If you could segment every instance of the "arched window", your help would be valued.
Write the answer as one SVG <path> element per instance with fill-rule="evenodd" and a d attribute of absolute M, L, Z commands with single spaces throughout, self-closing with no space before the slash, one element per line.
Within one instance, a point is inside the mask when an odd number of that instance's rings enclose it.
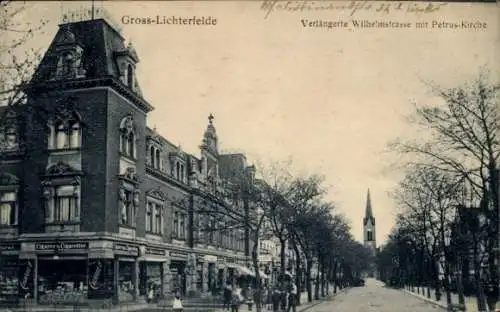
<path fill-rule="evenodd" d="M 177 161 L 176 166 L 176 178 L 179 179 L 180 177 L 180 165 Z"/>
<path fill-rule="evenodd" d="M 371 229 L 367 230 L 367 241 L 373 241 L 373 234 L 371 230 L 369 230 Z"/>
<path fill-rule="evenodd" d="M 81 130 L 80 125 L 78 122 L 74 122 L 71 126 L 70 133 L 70 142 L 69 144 L 71 148 L 81 147 Z"/>
<path fill-rule="evenodd" d="M 155 157 L 154 168 L 160 169 L 160 151 L 157 149 L 155 153 Z"/>
<path fill-rule="evenodd" d="M 136 158 L 136 147 L 135 140 L 136 138 L 134 130 L 134 124 L 133 119 L 131 115 L 123 118 L 120 124 L 120 152 L 125 156 L 132 158 Z"/>
<path fill-rule="evenodd" d="M 56 148 L 59 149 L 67 148 L 68 146 L 68 140 L 66 127 L 63 122 L 59 122 L 56 126 Z"/>
<path fill-rule="evenodd" d="M 127 69 L 127 85 L 132 88 L 133 88 L 134 78 L 134 69 L 132 65 L 130 64 L 128 64 Z"/>

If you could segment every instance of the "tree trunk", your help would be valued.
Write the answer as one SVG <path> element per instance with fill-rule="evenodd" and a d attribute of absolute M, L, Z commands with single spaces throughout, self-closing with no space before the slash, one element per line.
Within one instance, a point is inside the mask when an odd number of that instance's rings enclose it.
<path fill-rule="evenodd" d="M 320 280 L 320 274 L 319 262 L 318 264 L 318 269 L 316 273 L 315 280 L 315 287 L 314 296 L 315 300 L 319 300 L 319 296 Z"/>
<path fill-rule="evenodd" d="M 338 282 L 339 284 L 338 275 L 338 264 L 336 260 L 334 260 L 333 269 L 333 276 L 334 286 L 333 293 L 336 294 L 337 292 Z"/>
<path fill-rule="evenodd" d="M 285 255 L 286 247 L 286 241 L 284 240 L 280 240 L 280 247 L 281 251 L 280 256 L 280 262 L 281 266 L 280 267 L 280 277 L 283 278 L 285 274 L 286 268 L 286 253 Z"/>
<path fill-rule="evenodd" d="M 311 273 L 312 259 L 307 259 L 306 262 L 307 262 L 306 277 L 306 284 L 308 296 L 308 302 L 312 302 L 313 299 L 312 294 L 312 286 Z"/>
<path fill-rule="evenodd" d="M 478 251 L 477 244 L 475 241 L 473 250 L 474 260 L 474 282 L 476 290 L 477 305 L 478 311 L 482 312 L 487 310 L 486 309 L 486 300 L 481 280 L 480 270 L 482 269 L 481 266 L 480 262 L 478 258 Z"/>
<path fill-rule="evenodd" d="M 253 242 L 254 244 L 252 250 L 252 261 L 254 269 L 256 276 L 256 284 L 254 290 L 254 294 L 253 298 L 255 305 L 256 312 L 261 312 L 262 310 L 262 282 L 260 277 L 258 248 L 259 234 L 260 231 L 257 230 L 253 238 Z"/>

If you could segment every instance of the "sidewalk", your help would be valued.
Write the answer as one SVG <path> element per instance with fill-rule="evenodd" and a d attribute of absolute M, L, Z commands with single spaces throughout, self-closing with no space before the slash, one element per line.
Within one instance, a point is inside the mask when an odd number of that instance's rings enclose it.
<path fill-rule="evenodd" d="M 331 287 L 330 290 L 330 295 L 325 297 L 318 300 L 313 300 L 312 302 L 308 302 L 307 299 L 308 299 L 307 292 L 303 292 L 301 293 L 300 302 L 301 302 L 300 306 L 297 306 L 296 309 L 297 312 L 302 312 L 307 310 L 315 306 L 336 295 L 333 294 L 333 287 Z M 248 305 L 244 304 L 239 307 L 239 312 L 249 312 Z M 261 310 L 264 312 L 268 311 L 272 311 L 272 305 L 264 305 L 263 309 Z M 219 309 L 212 311 L 215 312 L 227 312 L 227 310 Z M 343 292 L 343 290 L 337 290 L 337 294 L 339 294 Z M 253 306 L 252 311 L 253 312 L 257 311 L 256 310 L 255 306 Z M 314 292 L 313 294 L 313 299 L 314 297 Z"/>
<path fill-rule="evenodd" d="M 440 301 L 435 301 L 434 290 L 431 289 L 431 298 L 429 298 L 420 291 L 420 294 L 415 291 L 413 292 L 405 289 L 401 289 L 405 292 L 428 302 L 435 305 L 447 310 L 446 295 L 444 292 L 441 296 Z M 467 312 L 478 312 L 477 307 L 477 302 L 475 297 L 465 297 L 465 306 Z M 459 301 L 458 298 L 458 294 L 452 293 L 451 296 L 451 300 L 452 304 L 457 305 Z"/>

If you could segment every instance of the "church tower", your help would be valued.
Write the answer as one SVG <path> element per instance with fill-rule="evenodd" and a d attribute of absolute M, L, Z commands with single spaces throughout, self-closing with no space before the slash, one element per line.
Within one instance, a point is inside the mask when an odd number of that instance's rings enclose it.
<path fill-rule="evenodd" d="M 363 220 L 364 245 L 369 248 L 374 256 L 376 255 L 376 242 L 375 219 L 373 215 L 369 188 L 368 190 L 366 204 L 365 212 L 365 216 Z M 369 271 L 368 273 L 371 278 L 375 275 L 375 271 L 373 267 L 370 273 Z"/>

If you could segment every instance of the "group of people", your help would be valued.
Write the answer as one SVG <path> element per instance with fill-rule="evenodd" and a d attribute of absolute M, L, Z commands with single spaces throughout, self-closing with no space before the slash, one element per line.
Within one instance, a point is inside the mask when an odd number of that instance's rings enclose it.
<path fill-rule="evenodd" d="M 296 284 L 290 280 L 286 282 L 282 282 L 271 289 L 269 289 L 266 284 L 263 288 L 261 299 L 262 304 L 271 305 L 273 312 L 289 312 L 291 311 L 296 312 L 298 290 Z M 224 289 L 223 296 L 223 304 L 224 310 L 231 310 L 231 312 L 238 312 L 240 305 L 246 302 L 248 304 L 250 312 L 252 309 L 253 301 L 255 293 L 249 287 L 242 295 L 242 289 L 236 285 L 232 286 L 229 282 Z"/>

